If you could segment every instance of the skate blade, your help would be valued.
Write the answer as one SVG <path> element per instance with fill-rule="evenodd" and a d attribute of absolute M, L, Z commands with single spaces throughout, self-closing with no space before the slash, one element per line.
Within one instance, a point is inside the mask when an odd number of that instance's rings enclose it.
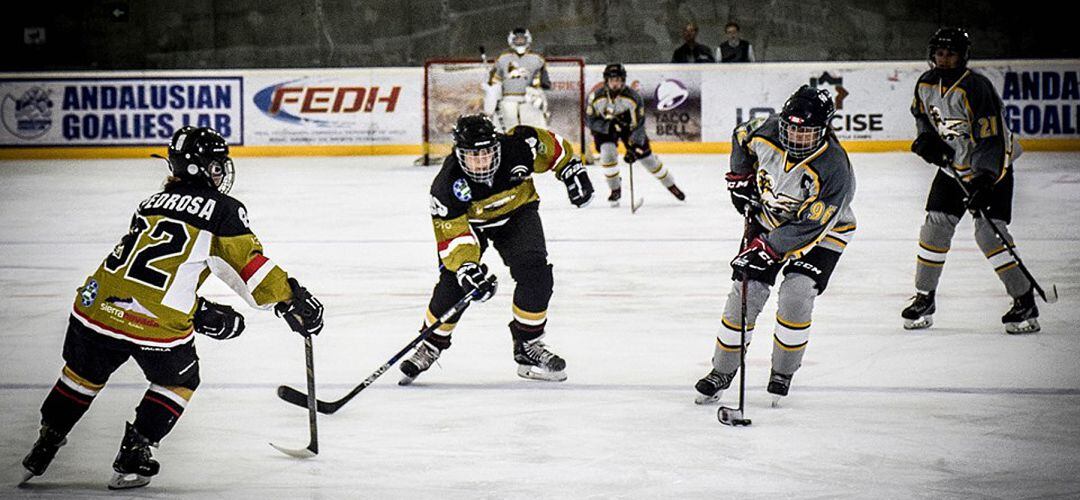
<path fill-rule="evenodd" d="M 1032 318 L 1018 323 L 1005 323 L 1006 333 L 1013 335 L 1018 334 L 1035 333 L 1039 332 L 1041 328 L 1036 319 Z"/>
<path fill-rule="evenodd" d="M 406 386 L 411 385 L 415 378 L 407 376 L 408 375 L 403 375 L 401 379 L 398 381 L 398 385 L 401 386 Z"/>
<path fill-rule="evenodd" d="M 552 372 L 541 370 L 529 365 L 518 365 L 517 374 L 521 377 L 527 379 L 544 381 L 561 382 L 566 380 L 567 376 L 564 371 Z"/>
<path fill-rule="evenodd" d="M 620 201 L 618 200 L 614 200 L 616 201 L 609 201 L 609 203 L 610 207 L 615 208 L 619 207 L 620 205 Z"/>
<path fill-rule="evenodd" d="M 715 403 L 719 401 L 721 397 L 723 391 L 722 390 L 711 396 L 699 393 L 695 397 L 694 404 L 701 405 L 707 405 Z"/>
<path fill-rule="evenodd" d="M 28 470 L 24 470 L 21 476 L 21 480 L 17 483 L 17 487 L 21 487 L 27 484 L 32 479 L 37 476 Z"/>
<path fill-rule="evenodd" d="M 134 473 L 123 473 L 115 472 L 108 484 L 108 489 L 113 490 L 128 489 L 146 486 L 150 483 L 150 477 L 141 475 Z"/>
<path fill-rule="evenodd" d="M 774 408 L 779 408 L 781 407 L 780 402 L 782 400 L 783 396 L 777 395 L 772 395 L 771 407 Z"/>
<path fill-rule="evenodd" d="M 929 327 L 933 325 L 932 315 L 926 316 L 913 320 L 905 319 L 904 324 L 904 329 L 909 330 L 924 329 Z"/>

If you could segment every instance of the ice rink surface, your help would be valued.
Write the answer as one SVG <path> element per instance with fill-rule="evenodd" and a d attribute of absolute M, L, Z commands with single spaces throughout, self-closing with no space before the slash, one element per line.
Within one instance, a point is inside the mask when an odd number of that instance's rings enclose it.
<path fill-rule="evenodd" d="M 281 383 L 304 387 L 303 341 L 270 313 L 251 310 L 213 277 L 202 290 L 209 298 L 243 308 L 249 329 L 240 339 L 224 342 L 198 337 L 202 384 L 174 431 L 156 452 L 163 469 L 148 488 L 115 494 L 104 489 L 126 420 L 131 418 L 146 385 L 133 362 L 115 374 L 44 476 L 25 489 L 15 489 L 23 457 L 37 435 L 39 405 L 59 374 L 63 334 L 75 290 L 119 240 L 137 203 L 159 188 L 165 171 L 158 160 L 0 162 L 0 463 L 0 498 L 723 498 L 1050 498 L 1080 496 L 1080 154 L 1028 153 L 1018 161 L 1013 226 L 1022 258 L 1045 286 L 1057 283 L 1062 300 L 1041 306 L 1041 334 L 1006 336 L 999 319 L 1010 301 L 973 239 L 970 217 L 959 226 L 939 291 L 935 327 L 925 331 L 903 331 L 899 312 L 911 295 L 918 233 L 932 170 L 910 154 L 852 154 L 859 184 L 854 206 L 860 225 L 825 294 L 818 298 L 806 360 L 781 408 L 770 408 L 766 385 L 776 293 L 763 313 L 748 359 L 748 429 L 718 425 L 715 406 L 694 406 L 692 384 L 707 371 L 742 224 L 723 186 L 726 156 L 665 156 L 689 200 L 680 204 L 641 170 L 635 177 L 646 204 L 636 215 L 606 206 L 602 174 L 591 169 L 599 199 L 582 211 L 569 205 L 563 185 L 548 173 L 537 179 L 555 284 L 548 325 L 548 346 L 568 360 L 568 382 L 544 383 L 517 378 L 508 329 L 512 280 L 494 252 L 484 258 L 502 281 L 496 298 L 470 308 L 455 334 L 453 348 L 412 387 L 398 387 L 396 367 L 335 415 L 320 417 L 321 454 L 307 462 L 284 457 L 266 443 L 300 447 L 307 443 L 306 411 L 277 400 L 273 389 Z M 314 341 L 319 396 L 336 400 L 414 337 L 437 274 L 426 192 L 436 169 L 411 166 L 411 157 L 358 158 L 238 158 L 235 196 L 245 202 L 267 255 L 311 289 L 326 305 L 326 330 Z M 738 397 L 734 386 L 722 398 L 729 405 Z"/>

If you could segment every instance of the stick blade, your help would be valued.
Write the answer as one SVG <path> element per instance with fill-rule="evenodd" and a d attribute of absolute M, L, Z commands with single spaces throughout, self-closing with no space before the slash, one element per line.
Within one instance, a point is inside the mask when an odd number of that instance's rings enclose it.
<path fill-rule="evenodd" d="M 721 424 L 734 427 L 741 426 L 747 426 L 751 424 L 751 420 L 744 418 L 743 411 L 739 409 L 721 406 L 718 410 L 717 415 L 718 420 Z"/>
<path fill-rule="evenodd" d="M 313 458 L 317 455 L 317 451 L 312 450 L 310 444 L 308 448 L 296 449 L 287 448 L 271 443 L 270 444 L 273 448 L 286 455 L 294 458 L 305 459 Z"/>
<path fill-rule="evenodd" d="M 283 385 L 278 387 L 277 392 L 278 397 L 284 401 L 299 407 L 307 409 L 307 395 L 299 390 Z M 325 402 L 317 399 L 316 403 L 317 411 L 323 414 L 334 414 L 341 406 L 330 402 Z"/>
<path fill-rule="evenodd" d="M 1052 304 L 1058 302 L 1058 293 L 1057 289 L 1056 284 L 1052 284 L 1050 292 L 1044 295 L 1044 301 L 1048 304 Z"/>

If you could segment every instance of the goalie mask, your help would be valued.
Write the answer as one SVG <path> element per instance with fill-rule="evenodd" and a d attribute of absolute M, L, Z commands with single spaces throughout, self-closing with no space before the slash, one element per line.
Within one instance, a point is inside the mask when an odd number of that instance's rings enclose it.
<path fill-rule="evenodd" d="M 485 114 L 463 115 L 458 120 L 453 131 L 454 145 L 455 154 L 460 166 L 468 177 L 475 182 L 491 185 L 500 164 L 501 154 L 501 148 L 498 135 L 492 122 Z"/>
<path fill-rule="evenodd" d="M 518 27 L 510 32 L 507 39 L 508 44 L 513 51 L 520 55 L 524 55 L 531 45 L 532 37 L 528 29 Z"/>
<path fill-rule="evenodd" d="M 834 111 L 834 105 L 828 92 L 804 84 L 785 103 L 780 114 L 779 126 L 781 144 L 792 158 L 799 159 L 804 158 L 819 148 L 824 141 L 829 130 L 829 123 Z"/>
<path fill-rule="evenodd" d="M 206 184 L 224 194 L 228 193 L 233 185 L 235 172 L 233 163 L 230 157 L 228 144 L 218 132 L 210 128 L 185 126 L 175 132 L 168 148 L 168 161 L 173 176 L 189 181 Z"/>

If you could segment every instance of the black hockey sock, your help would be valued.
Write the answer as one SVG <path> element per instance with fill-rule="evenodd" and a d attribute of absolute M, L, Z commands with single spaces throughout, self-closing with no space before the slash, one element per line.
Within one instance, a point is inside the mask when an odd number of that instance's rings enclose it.
<path fill-rule="evenodd" d="M 66 436 L 87 410 L 100 390 L 104 387 L 104 383 L 93 383 L 75 372 L 70 367 L 65 365 L 61 371 L 61 375 L 41 406 L 42 423 L 62 436 Z"/>
<path fill-rule="evenodd" d="M 46 426 L 62 436 L 66 436 L 89 408 L 94 399 L 94 395 L 85 394 L 68 386 L 61 378 L 56 383 L 44 401 L 41 408 L 42 420 L 42 425 Z"/>
<path fill-rule="evenodd" d="M 186 397 L 168 388 L 153 385 L 147 391 L 136 410 L 135 429 L 155 446 L 170 432 L 182 414 L 192 391 L 182 388 L 177 388 L 180 392 L 185 392 Z"/>
<path fill-rule="evenodd" d="M 517 342 L 525 343 L 536 339 L 542 336 L 545 331 L 546 321 L 539 325 L 526 325 L 516 320 L 512 320 L 509 325 L 513 339 Z"/>

